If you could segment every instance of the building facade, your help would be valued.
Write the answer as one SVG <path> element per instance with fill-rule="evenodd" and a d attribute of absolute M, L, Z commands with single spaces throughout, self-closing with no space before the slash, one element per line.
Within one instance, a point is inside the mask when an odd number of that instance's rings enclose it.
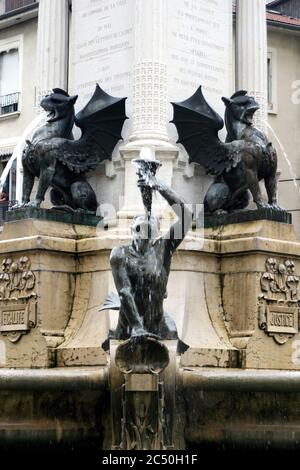
<path fill-rule="evenodd" d="M 268 2 L 267 11 L 268 39 L 268 109 L 269 137 L 276 147 L 279 155 L 279 194 L 281 205 L 292 212 L 295 226 L 299 235 L 300 231 L 300 149 L 299 145 L 300 134 L 299 130 L 300 124 L 300 2 L 296 0 Z"/>
<path fill-rule="evenodd" d="M 0 7 L 0 168 L 1 174 L 29 123 L 34 119 L 35 113 L 34 103 L 35 89 L 36 51 L 38 4 L 30 0 L 0 0 Z M 9 197 L 10 202 L 16 200 L 17 170 L 15 161 L 4 184 L 3 190 Z M 3 201 L 0 204 L 0 221 L 2 221 L 7 207 L 7 202 Z"/>

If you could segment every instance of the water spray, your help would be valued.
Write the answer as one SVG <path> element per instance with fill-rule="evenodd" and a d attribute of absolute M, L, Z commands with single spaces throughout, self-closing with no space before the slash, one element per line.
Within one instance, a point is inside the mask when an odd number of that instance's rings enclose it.
<path fill-rule="evenodd" d="M 150 222 L 152 211 L 153 192 L 155 189 L 153 186 L 152 179 L 156 176 L 157 170 L 161 167 L 162 163 L 152 157 L 152 150 L 149 148 L 143 148 L 140 153 L 140 159 L 134 159 L 132 163 L 137 167 L 138 183 L 141 182 L 145 183 L 145 185 L 141 186 L 140 189 L 144 207 L 148 220 L 148 237 L 151 238 L 151 226 Z"/>

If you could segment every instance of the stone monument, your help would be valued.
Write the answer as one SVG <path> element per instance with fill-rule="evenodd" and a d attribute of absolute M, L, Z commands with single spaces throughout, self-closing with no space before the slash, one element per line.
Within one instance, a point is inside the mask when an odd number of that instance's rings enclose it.
<path fill-rule="evenodd" d="M 45 217 L 41 209 L 24 209 L 23 218 L 13 210 L 4 228 L 0 244 L 0 446 L 4 445 L 99 450 L 232 448 L 299 448 L 300 391 L 299 312 L 300 243 L 294 234 L 290 216 L 277 209 L 275 218 L 267 209 L 250 211 L 253 215 L 236 212 L 220 216 L 217 223 L 191 224 L 191 211 L 183 208 L 176 191 L 190 202 L 200 201 L 209 182 L 203 179 L 200 168 L 189 164 L 184 149 L 175 143 L 178 137 L 174 126 L 168 127 L 170 102 L 181 102 L 193 93 L 203 80 L 209 103 L 220 113 L 219 96 L 230 96 L 231 1 L 209 0 L 135 0 L 73 0 L 71 95 L 80 94 L 79 107 L 89 101 L 96 81 L 113 96 L 130 96 L 128 113 L 132 119 L 124 127 L 125 142 L 111 152 L 113 157 L 90 176 L 88 182 L 98 196 L 116 205 L 119 194 L 125 196 L 117 216 L 120 222 L 128 215 L 135 231 L 135 246 L 149 249 L 153 256 L 135 256 L 129 232 L 101 226 L 84 211 Z M 163 216 L 171 201 L 179 203 L 179 219 L 184 211 L 190 230 L 183 231 L 179 239 L 161 237 L 145 241 L 136 235 L 142 231 L 153 233 L 157 227 L 152 212 Z M 136 184 L 136 168 L 132 164 L 145 146 L 154 157 L 148 164 L 154 174 L 157 160 L 162 163 L 160 174 L 165 186 L 140 167 L 140 189 Z M 253 7 L 254 2 L 243 0 L 243 26 L 248 24 L 250 10 L 255 25 L 261 10 Z M 243 32 L 248 41 L 252 29 L 239 26 L 239 36 Z M 153 295 L 155 302 L 138 295 L 138 290 Z M 151 198 L 155 188 L 165 200 Z M 142 218 L 134 219 L 138 211 L 147 208 Z M 261 63 L 258 59 L 258 77 L 261 84 Z M 162 249 L 171 249 L 162 260 Z M 167 311 L 173 321 L 167 322 Z M 259 39 L 263 51 L 264 39 Z M 173 235 L 173 220 L 169 228 Z"/>
<path fill-rule="evenodd" d="M 107 201 L 112 201 L 121 219 L 133 216 L 142 209 L 138 189 L 131 184 L 136 175 L 130 161 L 139 157 L 140 151 L 145 147 L 152 148 L 154 157 L 162 162 L 161 178 L 181 194 L 189 204 L 202 199 L 202 195 L 212 181 L 201 169 L 188 164 L 187 154 L 175 144 L 177 137 L 175 128 L 167 123 L 172 117 L 171 101 L 179 101 L 192 94 L 200 82 L 204 83 L 204 90 L 213 106 L 221 113 L 224 107 L 218 98 L 224 93 L 228 97 L 234 85 L 231 80 L 232 60 L 232 2 L 221 0 L 212 1 L 156 0 L 149 2 L 142 0 L 103 0 L 97 1 L 73 0 L 72 13 L 73 22 L 70 43 L 72 58 L 70 69 L 70 93 L 79 95 L 78 107 L 82 106 L 91 96 L 95 82 L 114 96 L 128 96 L 127 113 L 130 119 L 125 125 L 123 135 L 125 143 L 115 150 L 114 158 L 92 176 L 90 181 L 99 193 L 105 191 Z M 154 203 L 155 210 L 167 209 L 159 197 L 159 204 Z"/>

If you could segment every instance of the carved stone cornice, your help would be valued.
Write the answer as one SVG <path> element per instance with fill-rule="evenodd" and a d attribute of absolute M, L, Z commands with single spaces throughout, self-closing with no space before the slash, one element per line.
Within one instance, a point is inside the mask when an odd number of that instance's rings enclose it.
<path fill-rule="evenodd" d="M 275 340 L 280 345 L 285 344 L 289 339 L 294 337 L 299 332 L 299 304 L 300 300 L 299 287 L 300 278 L 295 272 L 295 266 L 294 261 L 287 259 L 283 262 L 279 262 L 274 258 L 269 257 L 266 261 L 266 270 L 261 276 L 260 283 L 262 292 L 259 297 L 259 305 L 258 309 L 259 317 L 259 327 Z"/>

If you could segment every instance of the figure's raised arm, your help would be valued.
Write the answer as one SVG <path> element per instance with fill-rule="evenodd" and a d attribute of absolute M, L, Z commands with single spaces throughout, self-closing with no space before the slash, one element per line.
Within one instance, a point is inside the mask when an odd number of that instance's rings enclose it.
<path fill-rule="evenodd" d="M 175 251 L 180 244 L 182 242 L 191 226 L 192 222 L 193 214 L 191 209 L 187 203 L 183 199 L 179 197 L 177 193 L 162 182 L 157 181 L 155 188 L 169 204 L 177 216 L 178 217 L 177 221 L 173 224 L 168 232 L 164 238 L 171 252 Z"/>

